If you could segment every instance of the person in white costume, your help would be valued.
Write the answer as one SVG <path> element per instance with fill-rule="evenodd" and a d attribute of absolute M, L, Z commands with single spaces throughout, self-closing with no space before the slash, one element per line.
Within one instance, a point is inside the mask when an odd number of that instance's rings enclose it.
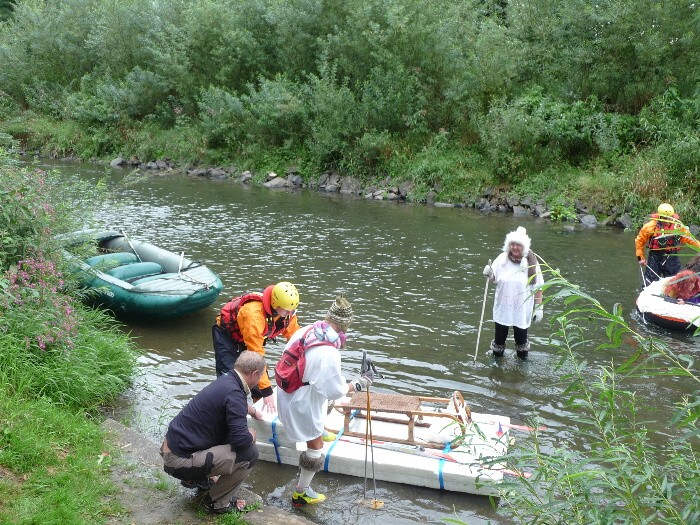
<path fill-rule="evenodd" d="M 514 231 L 509 233 L 506 237 L 502 252 L 491 265 L 487 264 L 482 273 L 496 283 L 493 311 L 493 319 L 495 323 L 495 336 L 491 343 L 491 350 L 494 357 L 504 356 L 506 340 L 511 326 L 513 326 L 516 355 L 522 359 L 526 359 L 529 351 L 528 330 L 532 321 L 539 322 L 543 319 L 542 291 L 541 287 L 544 282 L 540 266 L 535 255 L 530 249 L 531 241 L 524 227 L 519 227 Z"/>
<path fill-rule="evenodd" d="M 284 427 L 288 437 L 298 442 L 306 442 L 307 449 L 300 454 L 299 462 L 300 472 L 298 482 L 292 494 L 292 505 L 296 507 L 323 502 L 327 497 L 311 489 L 310 484 L 316 472 L 322 468 L 323 462 L 324 423 L 328 401 L 340 399 L 349 393 L 366 390 L 372 382 L 371 372 L 348 383 L 342 374 L 340 349 L 345 347 L 346 333 L 353 319 L 352 305 L 343 297 L 339 295 L 330 307 L 324 321 L 316 321 L 306 336 L 305 351 L 306 364 L 303 377 L 304 386 L 289 394 L 280 388 L 277 389 L 277 402 L 278 416 Z M 307 332 L 308 326 L 300 329 L 292 336 L 287 344 L 289 346 Z M 320 342 L 324 344 L 310 347 Z"/>

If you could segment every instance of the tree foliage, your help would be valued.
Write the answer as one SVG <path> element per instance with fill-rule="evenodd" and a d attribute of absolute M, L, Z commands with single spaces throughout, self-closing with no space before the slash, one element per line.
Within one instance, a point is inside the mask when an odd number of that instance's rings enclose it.
<path fill-rule="evenodd" d="M 697 170 L 699 135 L 696 113 L 700 59 L 699 18 L 695 4 L 679 0 L 651 3 L 640 0 L 611 0 L 606 2 L 535 0 L 516 2 L 481 0 L 416 2 L 407 0 L 222 0 L 141 2 L 137 0 L 19 0 L 10 19 L 0 25 L 0 108 L 27 110 L 56 119 L 71 119 L 89 128 L 140 129 L 142 120 L 168 131 L 186 116 L 191 128 L 205 135 L 216 158 L 236 158 L 269 148 L 302 155 L 319 169 L 346 165 L 368 176 L 380 176 L 387 164 L 404 171 L 437 134 L 446 133 L 450 151 L 459 152 L 466 146 L 497 174 L 499 183 L 512 184 L 528 173 L 546 171 L 555 166 L 584 166 L 643 151 L 662 169 L 671 196 L 686 192 Z M 459 178 L 462 167 L 451 164 L 447 177 Z M 377 157 L 377 136 L 386 146 Z M 401 149 L 406 164 L 401 165 L 396 155 Z"/>

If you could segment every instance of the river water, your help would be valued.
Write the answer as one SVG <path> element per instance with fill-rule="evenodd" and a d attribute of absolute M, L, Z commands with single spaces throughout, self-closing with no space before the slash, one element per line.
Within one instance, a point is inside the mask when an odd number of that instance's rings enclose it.
<path fill-rule="evenodd" d="M 571 413 L 561 400 L 559 357 L 549 343 L 551 330 L 546 320 L 564 307 L 554 302 L 545 307 L 545 322 L 530 328 L 531 352 L 526 363 L 513 357 L 512 334 L 505 359 L 497 364 L 485 354 L 494 331 L 491 319 L 492 289 L 489 293 L 477 360 L 473 360 L 479 328 L 485 287 L 482 267 L 501 252 L 505 235 L 522 224 L 533 240 L 532 248 L 562 275 L 609 308 L 620 302 L 633 329 L 662 338 L 675 352 L 698 354 L 700 342 L 689 335 L 675 334 L 643 325 L 633 309 L 641 277 L 634 255 L 634 232 L 584 227 L 500 214 L 484 214 L 468 209 L 431 207 L 362 200 L 307 191 L 273 191 L 245 186 L 233 181 L 213 181 L 173 175 L 135 176 L 126 171 L 88 165 L 43 163 L 44 167 L 58 167 L 67 178 L 104 179 L 115 189 L 113 196 L 99 207 L 98 220 L 106 227 L 126 230 L 130 235 L 205 262 L 224 282 L 224 292 L 214 306 L 184 318 L 159 322 L 131 322 L 124 327 L 143 350 L 138 379 L 115 415 L 160 442 L 169 421 L 194 394 L 215 377 L 210 329 L 218 309 L 231 297 L 283 280 L 294 282 L 302 295 L 298 314 L 302 325 L 322 317 L 336 294 L 342 291 L 352 303 L 356 316 L 342 362 L 347 378 L 357 373 L 364 349 L 385 377 L 374 384 L 378 391 L 444 397 L 458 389 L 474 411 L 507 415 L 518 424 L 537 414 L 548 428 L 544 440 L 581 448 L 570 428 Z M 381 511 L 369 510 L 357 503 L 365 491 L 364 479 L 318 473 L 313 486 L 328 496 L 326 503 L 304 511 L 316 523 L 409 524 L 435 522 L 452 516 L 470 524 L 511 524 L 484 498 L 377 481 L 376 497 L 386 503 Z M 297 468 L 261 462 L 250 478 L 250 488 L 263 496 L 269 504 L 287 508 Z M 681 381 L 660 383 L 655 379 L 639 385 L 651 410 L 663 413 L 694 387 Z M 625 347 L 605 353 L 593 351 L 594 343 L 581 349 L 591 371 L 609 364 L 614 355 L 627 356 L 632 351 Z M 266 348 L 273 364 L 284 346 L 281 340 Z M 591 332 L 592 342 L 603 341 L 602 334 Z"/>

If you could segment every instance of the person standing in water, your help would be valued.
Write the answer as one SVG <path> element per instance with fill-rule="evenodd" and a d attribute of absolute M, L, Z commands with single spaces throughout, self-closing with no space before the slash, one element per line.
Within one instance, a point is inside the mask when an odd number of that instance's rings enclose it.
<path fill-rule="evenodd" d="M 535 254 L 531 250 L 531 240 L 522 226 L 506 236 L 502 252 L 492 264 L 488 264 L 484 267 L 483 274 L 496 284 L 493 311 L 493 319 L 495 323 L 495 335 L 490 348 L 494 357 L 502 357 L 505 352 L 505 346 L 510 327 L 513 327 L 516 355 L 522 359 L 527 359 L 530 347 L 528 336 L 528 330 L 533 320 L 539 323 L 543 317 L 542 293 L 541 286 L 545 283 Z"/>

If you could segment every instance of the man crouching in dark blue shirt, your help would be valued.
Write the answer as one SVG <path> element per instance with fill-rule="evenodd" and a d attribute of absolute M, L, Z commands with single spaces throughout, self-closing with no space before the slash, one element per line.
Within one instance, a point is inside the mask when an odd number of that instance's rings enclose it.
<path fill-rule="evenodd" d="M 254 429 L 247 428 L 247 414 L 259 420 L 263 417 L 247 401 L 251 386 L 256 386 L 266 367 L 265 359 L 255 351 L 244 351 L 239 355 L 233 370 L 219 377 L 199 392 L 180 412 L 171 422 L 161 448 L 165 472 L 182 481 L 183 487 L 208 489 L 202 503 L 207 512 L 221 514 L 244 509 L 246 502 L 236 497 L 240 486 L 252 470 L 258 458 Z"/>

